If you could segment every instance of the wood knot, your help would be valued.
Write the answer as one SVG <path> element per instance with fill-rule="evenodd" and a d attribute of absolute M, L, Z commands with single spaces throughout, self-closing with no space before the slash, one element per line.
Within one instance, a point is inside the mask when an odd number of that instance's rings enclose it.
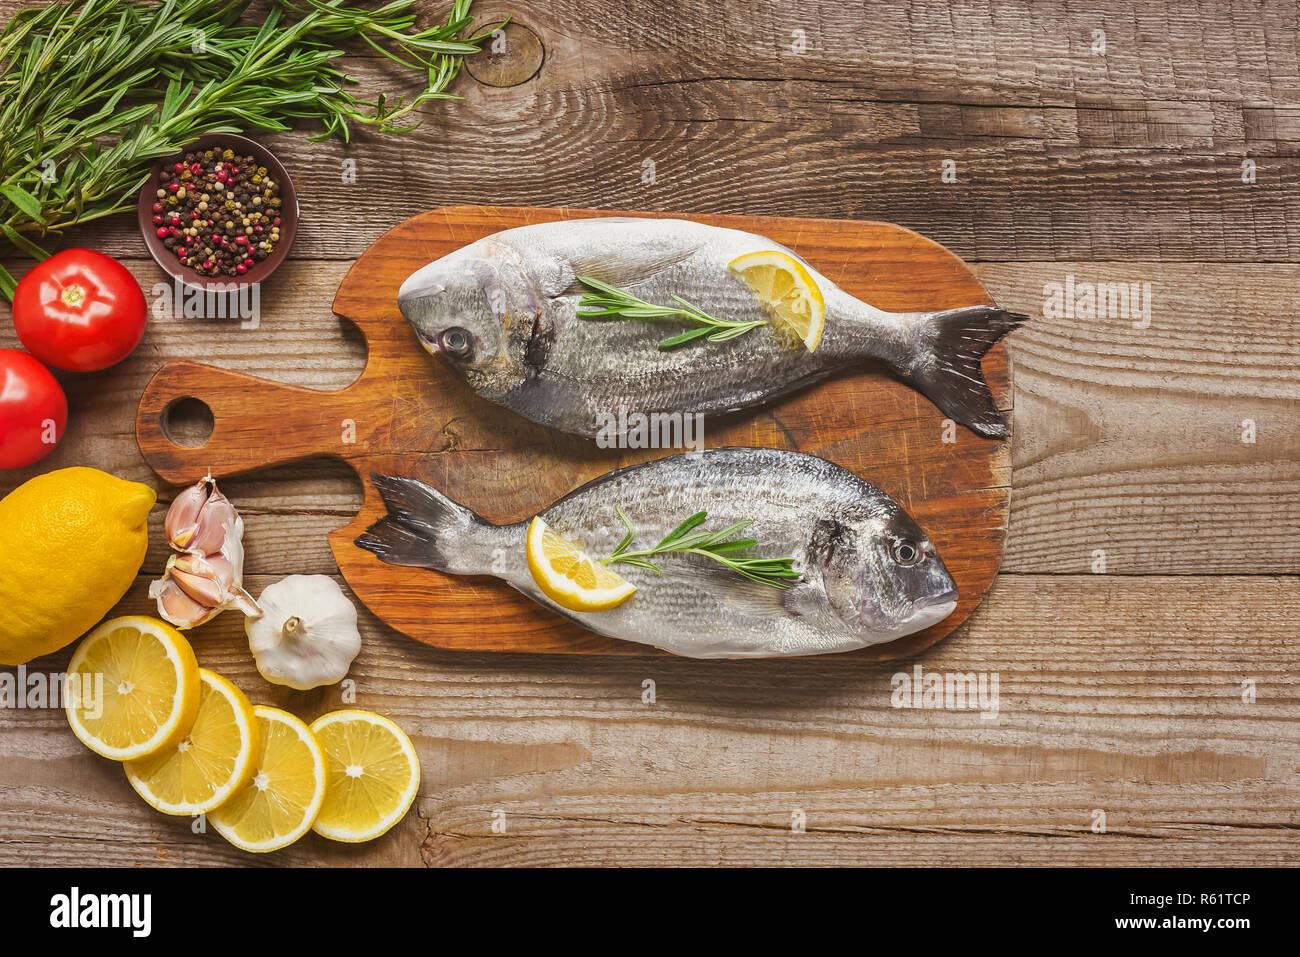
<path fill-rule="evenodd" d="M 514 21 L 486 37 L 481 46 L 482 52 L 465 58 L 465 68 L 477 82 L 494 87 L 510 87 L 522 84 L 537 74 L 544 60 L 544 50 L 541 39 L 530 29 Z"/>

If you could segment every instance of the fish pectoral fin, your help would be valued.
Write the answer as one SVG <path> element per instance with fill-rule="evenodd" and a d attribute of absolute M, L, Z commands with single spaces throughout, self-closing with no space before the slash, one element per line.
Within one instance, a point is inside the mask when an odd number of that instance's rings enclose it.
<path fill-rule="evenodd" d="M 594 278 L 613 286 L 624 289 L 648 280 L 662 272 L 686 261 L 702 247 L 700 243 L 687 243 L 666 248 L 662 245 L 608 249 L 600 253 L 588 256 L 570 257 L 565 275 L 567 284 L 559 295 L 575 295 L 588 291 L 578 278 L 584 276 Z"/>
<path fill-rule="evenodd" d="M 785 589 L 752 581 L 716 563 L 710 562 L 694 568 L 690 583 L 692 588 L 703 593 L 727 614 L 764 620 L 799 613 L 787 607 L 787 599 L 807 583 L 798 582 L 791 588 Z"/>

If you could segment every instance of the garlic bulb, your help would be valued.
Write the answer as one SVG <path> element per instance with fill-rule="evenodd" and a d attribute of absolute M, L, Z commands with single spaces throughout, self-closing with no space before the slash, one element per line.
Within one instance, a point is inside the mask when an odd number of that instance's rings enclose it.
<path fill-rule="evenodd" d="M 233 505 L 217 488 L 210 474 L 178 495 L 169 509 L 165 521 L 165 531 L 170 545 L 177 553 L 170 558 L 162 578 L 150 584 L 149 595 L 157 601 L 159 615 L 180 629 L 189 629 L 201 625 L 229 607 L 237 607 L 247 615 L 258 615 L 257 605 L 242 588 L 244 553 L 242 542 L 243 523 Z"/>
<path fill-rule="evenodd" d="M 259 618 L 246 618 L 245 628 L 258 670 L 267 681 L 299 690 L 306 690 L 336 683 L 345 677 L 361 646 L 356 608 L 333 579 L 323 575 L 294 575 L 266 587 L 258 600 L 262 613 Z"/>

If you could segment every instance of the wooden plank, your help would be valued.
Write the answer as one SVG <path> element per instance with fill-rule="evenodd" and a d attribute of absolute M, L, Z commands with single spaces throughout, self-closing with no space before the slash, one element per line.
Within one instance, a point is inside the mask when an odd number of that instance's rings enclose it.
<path fill-rule="evenodd" d="M 1247 145 L 1201 154 L 1178 144 L 1156 148 L 1086 148 L 1041 140 L 989 141 L 955 131 L 938 140 L 918 134 L 895 143 L 878 143 L 870 111 L 856 111 L 866 131 L 851 123 L 767 121 L 677 123 L 668 119 L 678 106 L 656 100 L 639 110 L 579 97 L 583 109 L 569 119 L 579 128 L 596 130 L 588 142 L 565 139 L 539 154 L 536 145 L 510 146 L 525 133 L 521 117 L 505 145 L 481 136 L 480 129 L 499 120 L 490 112 L 440 119 L 439 131 L 367 141 L 364 155 L 336 143 L 308 144 L 302 135 L 259 138 L 280 157 L 295 179 L 303 212 L 297 241 L 325 259 L 355 259 L 389 227 L 432 205 L 452 203 L 568 205 L 577 208 L 650 208 L 697 213 L 777 214 L 896 222 L 941 243 L 968 261 L 1109 260 L 1300 262 L 1300 160 L 1273 142 L 1246 158 Z M 96 237 L 97 247 L 117 256 L 135 256 L 142 245 L 132 222 L 115 217 Z M 566 91 L 520 112 L 554 113 L 573 97 Z M 356 182 L 342 182 L 343 161 L 357 159 Z M 429 168 L 411 166 L 412 153 L 436 157 Z M 706 103 L 720 95 L 706 82 L 695 95 Z M 1245 158 L 1254 162 L 1254 184 L 1242 183 Z M 947 163 L 955 163 L 956 183 L 940 181 Z M 783 159 L 773 163 L 771 142 L 782 142 Z"/>
<path fill-rule="evenodd" d="M 1016 373 L 1016 438 L 1013 454 L 1014 487 L 1005 568 L 1014 572 L 1087 572 L 1102 553 L 1109 572 L 1127 574 L 1300 573 L 1300 442 L 1300 328 L 1291 317 L 1291 304 L 1300 293 L 1300 268 L 1288 264 L 1227 271 L 1197 264 L 986 264 L 976 270 L 1000 304 L 1034 314 L 1036 318 L 1011 339 Z M 1114 309 L 1099 317 L 1045 316 L 1044 301 L 1071 282 L 1081 291 L 1085 284 L 1121 284 L 1145 293 L 1150 316 L 1122 316 Z"/>
<path fill-rule="evenodd" d="M 1245 866 L 1300 864 L 1300 845 L 1290 836 L 1300 803 L 1294 769 L 1300 758 L 1300 658 L 1293 637 L 1300 582 L 1286 577 L 1003 576 L 969 623 L 918 662 L 928 672 L 999 674 L 999 710 L 995 721 L 971 711 L 894 708 L 894 676 L 914 666 L 847 660 L 707 662 L 645 657 L 574 660 L 541 656 L 448 653 L 416 644 L 362 614 L 364 646 L 353 669 L 358 705 L 389 715 L 413 736 L 425 772 L 417 808 L 393 834 L 352 849 L 311 837 L 265 860 L 233 853 L 215 833 L 192 835 L 188 821 L 165 818 L 142 805 L 116 768 L 76 743 L 59 711 L 0 710 L 0 863 L 587 864 L 1211 864 Z M 258 703 L 276 704 L 309 719 L 340 705 L 337 688 L 300 693 L 270 686 L 256 676 L 237 616 L 228 612 L 194 634 L 200 663 L 229 676 Z M 120 609 L 140 613 L 149 607 L 143 579 Z M 62 668 L 71 649 L 31 663 L 32 670 Z M 1095 810 L 1105 810 L 1107 834 L 1092 833 Z M 795 810 L 806 815 L 807 834 L 790 832 Z M 506 834 L 492 833 L 492 813 L 505 811 Z M 642 703 L 645 680 L 655 681 L 655 702 Z M 1242 700 L 1246 681 L 1254 682 L 1255 700 Z M 259 576 L 248 583 L 258 593 L 271 579 Z"/>
<path fill-rule="evenodd" d="M 1080 11 L 1058 0 L 1027 11 L 1019 4 L 965 0 L 938 10 L 894 2 L 862 11 L 826 0 L 789 14 L 745 7 L 722 12 L 709 0 L 673 0 L 644 22 L 608 0 L 583 0 L 560 9 L 527 0 L 507 10 L 541 39 L 547 57 L 536 77 L 512 87 L 485 86 L 466 74 L 455 84 L 462 101 L 435 101 L 425 108 L 426 124 L 409 136 L 360 134 L 354 144 L 308 144 L 302 132 L 263 138 L 292 171 L 305 213 L 298 241 L 318 257 L 356 258 L 388 227 L 428 208 L 447 203 L 483 203 L 793 215 L 884 220 L 914 228 L 969 260 L 1300 261 L 1300 177 L 1295 104 L 1300 98 L 1295 5 L 1255 8 L 1248 17 L 1228 3 L 1185 4 L 1163 0 L 1136 10 L 1115 0 Z M 366 90 L 414 91 L 411 81 L 374 56 L 348 60 Z M 141 249 L 132 220 L 123 216 L 95 234 L 107 252 L 131 256 Z M 1093 30 L 1106 33 L 1106 55 L 1091 52 Z M 946 185 L 940 177 L 945 162 L 956 163 L 957 181 Z M 1256 163 L 1253 185 L 1241 181 L 1246 158 Z M 355 180 L 344 181 L 345 159 L 355 162 Z M 506 11 L 483 4 L 481 18 Z M 795 30 L 807 45 L 797 54 Z"/>
<path fill-rule="evenodd" d="M 582 81 L 599 69 L 618 69 L 638 76 L 699 74 L 716 76 L 743 63 L 750 69 L 734 76 L 844 83 L 852 80 L 896 99 L 913 95 L 917 102 L 985 102 L 1016 97 L 1071 106 L 1078 95 L 1184 101 L 1293 102 L 1300 100 L 1300 53 L 1293 42 L 1300 14 L 1289 4 L 1255 4 L 1246 9 L 1225 0 L 1210 0 L 1191 6 L 1171 0 L 1153 0 L 1138 10 L 1124 0 L 1097 0 L 1083 8 L 1058 0 L 1026 5 L 1005 0 L 958 0 L 929 8 L 902 0 L 884 0 L 869 6 L 814 0 L 794 11 L 763 4 L 727 6 L 707 0 L 664 0 L 651 18 L 616 0 L 576 0 L 562 8 L 536 0 L 475 1 L 476 23 L 498 23 L 506 14 L 542 37 L 558 73 Z M 0 0 L 0 19 L 7 20 L 31 0 Z M 1096 52 L 1093 30 L 1105 31 L 1105 53 Z M 378 59 L 363 46 L 348 62 Z M 796 28 L 804 32 L 803 52 L 795 52 Z M 436 20 L 444 5 L 424 4 Z"/>

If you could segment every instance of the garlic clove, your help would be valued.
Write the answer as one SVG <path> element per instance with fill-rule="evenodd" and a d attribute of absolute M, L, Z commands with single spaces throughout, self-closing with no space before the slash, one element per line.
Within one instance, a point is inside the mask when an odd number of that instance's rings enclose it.
<path fill-rule="evenodd" d="M 197 521 L 197 528 L 189 548 L 209 554 L 222 548 L 228 537 L 228 532 L 237 521 L 237 514 L 233 505 L 217 488 L 213 481 L 211 494 L 202 508 Z"/>
<path fill-rule="evenodd" d="M 175 581 L 165 577 L 150 584 L 149 596 L 157 601 L 159 616 L 182 630 L 194 628 L 206 622 L 219 613 L 220 609 L 203 605 L 196 601 L 184 592 Z"/>
<path fill-rule="evenodd" d="M 212 554 L 222 549 L 228 530 L 237 521 L 237 513 L 233 505 L 218 489 L 215 480 L 207 476 L 179 494 L 168 511 L 164 528 L 169 542 L 175 550 Z"/>
<path fill-rule="evenodd" d="M 201 480 L 177 495 L 166 515 L 164 527 L 165 534 L 172 547 L 178 550 L 183 550 L 189 545 L 198 529 L 198 517 L 208 497 L 207 480 Z"/>
<path fill-rule="evenodd" d="M 169 563 L 169 576 L 187 596 L 196 602 L 210 608 L 223 604 L 227 599 L 233 579 L 229 561 L 216 556 L 210 560 L 194 555 L 173 556 Z"/>

